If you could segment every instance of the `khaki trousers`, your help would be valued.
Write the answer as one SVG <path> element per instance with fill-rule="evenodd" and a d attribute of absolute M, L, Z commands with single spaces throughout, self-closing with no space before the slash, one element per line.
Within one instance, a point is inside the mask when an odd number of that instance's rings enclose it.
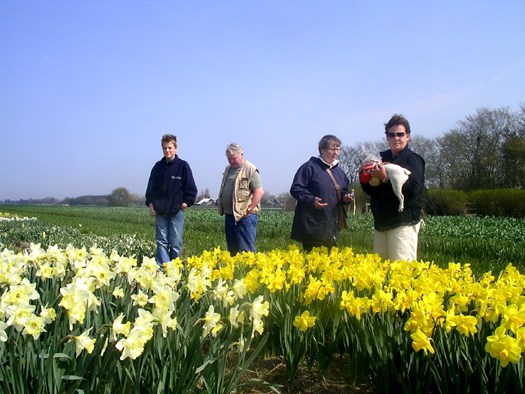
<path fill-rule="evenodd" d="M 421 225 L 421 221 L 414 225 L 401 226 L 388 231 L 378 231 L 374 230 L 374 240 L 373 244 L 374 252 L 380 255 L 383 260 L 389 259 L 390 261 L 401 260 L 410 261 L 417 260 L 418 235 Z"/>

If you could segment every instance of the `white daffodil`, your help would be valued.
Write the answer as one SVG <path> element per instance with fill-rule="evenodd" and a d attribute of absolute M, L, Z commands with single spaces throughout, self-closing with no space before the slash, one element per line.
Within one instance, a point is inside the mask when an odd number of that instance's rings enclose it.
<path fill-rule="evenodd" d="M 0 321 L 0 340 L 1 342 L 5 342 L 8 340 L 8 336 L 5 330 L 9 327 L 9 325 L 2 321 Z"/>
<path fill-rule="evenodd" d="M 148 304 L 148 298 L 146 294 L 140 290 L 139 290 L 137 294 L 135 294 L 131 295 L 131 299 L 134 301 L 133 304 L 135 306 L 139 305 L 138 306 L 142 307 Z"/>
<path fill-rule="evenodd" d="M 37 340 L 42 332 L 46 332 L 45 328 L 45 320 L 41 316 L 37 316 L 33 314 L 26 322 L 22 334 L 26 334 L 32 336 L 34 340 Z"/>
<path fill-rule="evenodd" d="M 243 278 L 239 279 L 234 280 L 233 290 L 236 298 L 238 299 L 242 299 L 246 293 L 247 289 Z"/>
<path fill-rule="evenodd" d="M 144 345 L 150 340 L 153 335 L 153 331 L 152 324 L 150 323 L 145 325 L 135 325 L 132 329 L 127 337 L 120 340 L 116 345 L 117 349 L 122 352 L 120 359 L 121 360 L 128 358 L 135 359 L 141 355 L 144 350 Z"/>
<path fill-rule="evenodd" d="M 129 333 L 131 328 L 131 322 L 122 323 L 123 317 L 124 319 L 124 315 L 122 312 L 114 321 L 112 325 L 112 341 L 116 341 L 117 339 L 117 334 L 121 334 L 127 337 Z"/>
<path fill-rule="evenodd" d="M 91 329 L 91 328 L 82 333 L 81 335 L 73 337 L 75 341 L 76 349 L 76 357 L 78 357 L 83 350 L 86 350 L 89 355 L 93 352 L 95 343 L 96 343 L 96 339 L 89 338 L 88 334 Z"/>
<path fill-rule="evenodd" d="M 220 322 L 221 316 L 219 313 L 215 313 L 213 305 L 210 305 L 208 310 L 204 318 L 203 337 L 204 337 L 211 333 L 215 337 L 222 327 L 222 325 Z"/>

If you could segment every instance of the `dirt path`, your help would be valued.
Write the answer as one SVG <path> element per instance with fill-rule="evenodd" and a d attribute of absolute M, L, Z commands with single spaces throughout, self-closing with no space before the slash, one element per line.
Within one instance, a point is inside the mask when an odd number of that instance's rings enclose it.
<path fill-rule="evenodd" d="M 337 359 L 333 361 L 329 370 L 320 378 L 317 370 L 314 365 L 310 371 L 306 366 L 300 367 L 295 380 L 291 385 L 288 380 L 285 363 L 281 357 L 274 357 L 257 360 L 250 368 L 251 371 L 244 380 L 246 384 L 240 392 L 248 394 L 261 394 L 270 393 L 274 394 L 279 392 L 283 394 L 305 394 L 309 393 L 324 394 L 350 394 L 354 393 L 367 394 L 371 394 L 375 392 L 370 382 L 363 382 L 353 386 L 347 379 L 348 373 L 344 359 Z M 277 391 L 272 390 L 270 383 L 274 386 Z M 257 382 L 249 380 L 250 379 L 261 380 Z"/>

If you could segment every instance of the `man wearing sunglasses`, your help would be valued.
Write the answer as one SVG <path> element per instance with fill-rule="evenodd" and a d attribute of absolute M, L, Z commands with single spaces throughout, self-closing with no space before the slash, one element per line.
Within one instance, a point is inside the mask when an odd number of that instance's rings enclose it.
<path fill-rule="evenodd" d="M 404 197 L 404 209 L 400 212 L 398 198 L 394 192 L 386 170 L 383 164 L 378 163 L 369 172 L 372 177 L 380 180 L 379 184 L 371 182 L 360 182 L 364 192 L 370 196 L 371 208 L 374 219 L 374 252 L 379 254 L 383 259 L 412 261 L 417 259 L 418 235 L 421 224 L 424 199 L 424 183 L 425 163 L 424 159 L 408 147 L 411 134 L 409 122 L 404 116 L 396 114 L 385 124 L 385 135 L 390 149 L 380 152 L 381 162 L 396 164 L 409 170 L 410 174 L 407 181 L 403 185 L 402 190 Z M 369 164 L 364 162 L 363 167 Z"/>

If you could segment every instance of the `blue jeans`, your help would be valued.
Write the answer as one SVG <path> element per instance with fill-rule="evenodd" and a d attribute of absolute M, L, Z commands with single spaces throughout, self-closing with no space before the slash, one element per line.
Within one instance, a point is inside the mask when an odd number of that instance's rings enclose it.
<path fill-rule="evenodd" d="M 256 228 L 258 220 L 258 214 L 249 214 L 236 223 L 233 215 L 225 215 L 225 231 L 228 250 L 232 256 L 240 252 L 249 251 L 256 252 L 255 242 L 256 238 Z"/>
<path fill-rule="evenodd" d="M 158 264 L 162 267 L 162 264 L 168 262 L 181 255 L 182 247 L 182 240 L 184 220 L 185 216 L 184 212 L 180 209 L 176 214 L 165 216 L 157 214 L 156 217 L 156 234 L 157 250 L 156 259 Z"/>

